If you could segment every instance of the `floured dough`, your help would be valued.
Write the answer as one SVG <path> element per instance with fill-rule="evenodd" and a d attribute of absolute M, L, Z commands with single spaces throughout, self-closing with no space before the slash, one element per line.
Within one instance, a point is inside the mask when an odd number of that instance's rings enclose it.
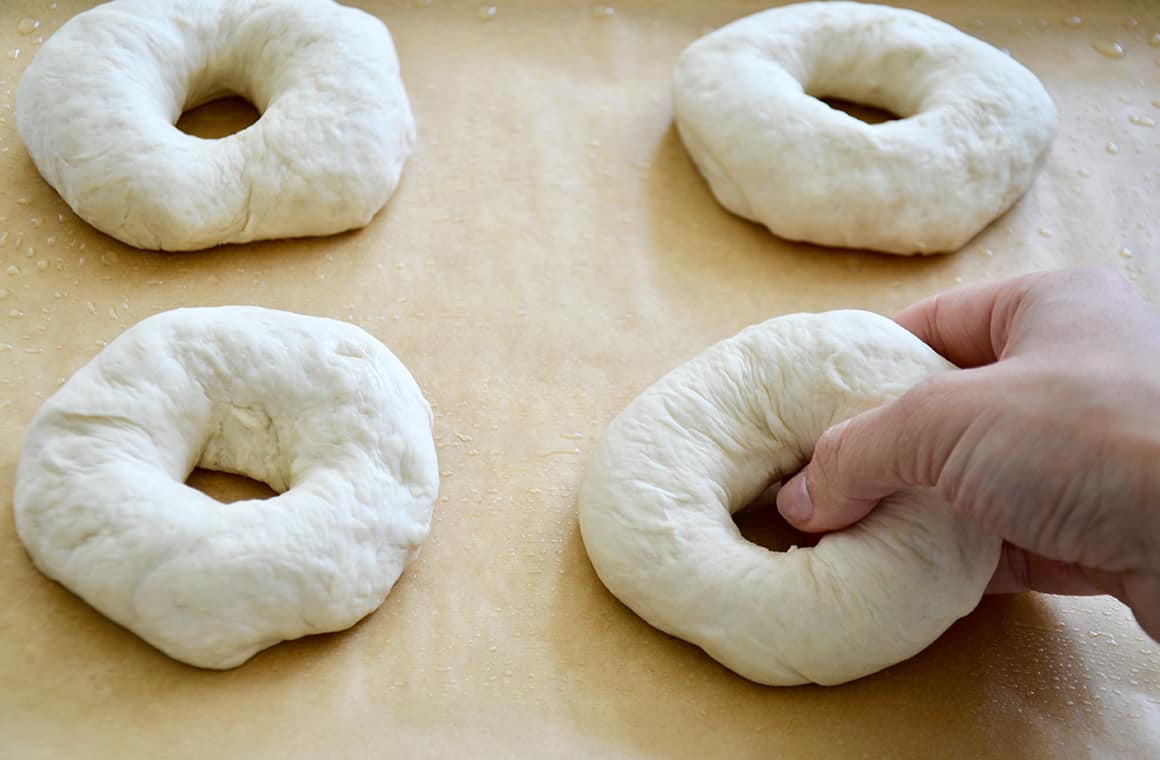
<path fill-rule="evenodd" d="M 832 246 L 863 248 L 898 254 L 956 251 L 1025 193 L 1045 158 L 1056 131 L 1056 108 L 1035 75 L 1002 52 L 944 23 L 912 11 L 850 2 L 810 2 L 772 9 L 738 20 L 692 43 L 680 57 L 673 78 L 674 112 L 682 140 L 720 203 L 731 212 L 763 224 L 780 237 Z M 826 104 L 821 97 L 833 97 L 884 108 L 904 118 L 872 126 Z"/>
<path fill-rule="evenodd" d="M 731 518 L 772 483 L 793 473 L 808 461 L 815 441 L 830 425 L 899 396 L 929 374 L 954 369 L 916 337 L 886 318 L 858 310 L 784 316 L 747 329 L 669 373 L 637 398 L 614 419 L 587 466 L 579 493 L 579 517 L 585 546 L 599 577 L 612 593 L 654 627 L 696 644 L 733 671 L 763 684 L 840 683 L 864 676 L 915 655 L 976 606 L 998 563 L 1001 540 L 954 513 L 934 496 L 893 497 L 851 528 L 822 537 L 816 547 L 776 553 L 744 540 Z"/>
<path fill-rule="evenodd" d="M 281 640 L 347 628 L 379 606 L 427 536 L 439 483 L 430 409 L 410 374 L 385 346 L 361 329 L 342 322 L 253 307 L 177 309 L 148 318 L 125 332 L 73 376 L 40 408 L 30 425 L 17 468 L 14 505 L 17 533 L 39 569 L 85 599 L 93 607 L 176 659 L 204 668 L 230 668 Z M 276 498 L 222 504 L 183 483 L 195 466 L 246 475 L 281 492 Z"/>
<path fill-rule="evenodd" d="M 324 235 L 365 226 L 393 193 L 414 139 L 414 125 L 390 32 L 375 16 L 325 0 L 114 0 L 71 18 L 45 43 L 22 76 L 16 96 L 16 126 L 42 176 L 84 220 L 109 235 L 141 249 L 189 250 L 269 238 Z M 208 140 L 186 134 L 173 126 L 184 110 L 231 93 L 247 98 L 262 115 L 252 126 L 222 139 Z"/>

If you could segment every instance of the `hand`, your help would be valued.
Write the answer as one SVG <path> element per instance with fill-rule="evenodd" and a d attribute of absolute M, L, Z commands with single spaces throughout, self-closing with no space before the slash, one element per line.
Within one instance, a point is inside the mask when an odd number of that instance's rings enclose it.
<path fill-rule="evenodd" d="M 1006 541 L 989 593 L 1033 590 L 1061 594 L 1110 593 L 1127 604 L 1148 634 L 1160 641 L 1160 317 L 1120 276 L 1101 270 L 1070 270 L 1037 274 L 934 296 L 903 311 L 896 320 L 964 370 L 932 376 L 898 399 L 832 427 L 819 439 L 811 462 L 779 491 L 778 508 L 793 526 L 812 533 L 840 529 L 862 518 L 889 494 L 915 489 L 935 489 L 948 503 Z"/>

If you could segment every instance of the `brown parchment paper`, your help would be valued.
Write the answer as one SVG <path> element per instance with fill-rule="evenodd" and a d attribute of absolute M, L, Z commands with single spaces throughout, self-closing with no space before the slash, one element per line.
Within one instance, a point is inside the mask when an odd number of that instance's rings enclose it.
<path fill-rule="evenodd" d="M 610 16 L 585 3 L 501 1 L 489 21 L 476 2 L 360 2 L 391 25 L 419 128 L 418 145 L 394 200 L 365 230 L 328 238 L 255 244 L 187 254 L 142 253 L 103 236 L 79 221 L 36 173 L 14 129 L 15 84 L 41 40 L 91 2 L 3 0 L 0 12 L 0 514 L 0 758 L 141 757 L 633 757 L 1143 757 L 1160 755 L 1160 650 L 1113 599 L 989 598 L 920 656 L 842 688 L 765 689 L 731 674 L 695 648 L 652 630 L 603 590 L 587 561 L 577 528 L 573 497 L 585 454 L 610 418 L 659 375 L 748 324 L 793 311 L 855 306 L 890 313 L 931 292 L 1039 269 L 1086 263 L 1116 267 L 1160 304 L 1160 129 L 1131 122 L 1160 118 L 1160 49 L 1148 45 L 1160 24 L 1155 2 L 918 1 L 914 5 L 1011 52 L 1039 75 L 1060 105 L 1061 131 L 1044 172 L 1020 204 L 955 255 L 907 260 L 786 243 L 718 208 L 672 129 L 668 77 L 678 51 L 707 30 L 765 6 L 756 2 L 615 2 Z M 410 368 L 435 408 L 443 483 L 430 540 L 381 609 L 348 632 L 281 644 L 231 672 L 204 672 L 171 661 L 36 572 L 15 536 L 10 510 L 14 471 L 25 427 L 39 404 L 110 339 L 143 317 L 174 306 L 250 303 L 353 321 L 384 340 Z M 191 127 L 211 132 L 245 113 L 227 106 L 191 116 Z M 226 499 L 254 490 L 229 478 L 206 476 L 195 482 Z M 1092 48 L 1096 40 L 1118 41 L 1127 55 L 1110 59 Z"/>

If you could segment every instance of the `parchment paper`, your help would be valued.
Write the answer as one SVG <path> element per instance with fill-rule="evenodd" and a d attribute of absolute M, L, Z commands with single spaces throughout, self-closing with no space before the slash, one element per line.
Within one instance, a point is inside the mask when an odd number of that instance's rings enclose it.
<path fill-rule="evenodd" d="M 756 2 L 617 2 L 610 16 L 585 3 L 501 1 L 488 21 L 475 2 L 362 2 L 394 32 L 421 135 L 398 194 L 366 230 L 328 238 L 255 244 L 181 255 L 136 251 L 103 236 L 78 220 L 36 173 L 14 129 L 15 84 L 43 37 L 92 2 L 5 0 L 0 11 L 0 514 L 0 757 L 401 757 L 1133 757 L 1160 756 L 1160 650 L 1113 599 L 992 598 L 914 659 L 845 687 L 776 689 L 753 685 L 642 622 L 605 592 L 585 558 L 573 501 L 585 453 L 611 417 L 659 375 L 747 325 L 786 312 L 856 306 L 888 313 L 932 292 L 1038 269 L 1086 263 L 1116 267 L 1159 303 L 1160 129 L 1131 123 L 1132 116 L 1160 121 L 1159 8 L 1154 2 L 916 2 L 916 6 L 1009 51 L 1038 74 L 1059 104 L 1062 129 L 1044 173 L 1017 207 L 955 255 L 907 260 L 786 243 L 718 208 L 672 129 L 668 77 L 679 50 L 708 29 L 764 7 Z M 278 645 L 233 672 L 204 672 L 171 661 L 36 572 L 15 536 L 10 510 L 14 471 L 26 423 L 61 381 L 129 325 L 162 309 L 245 302 L 349 320 L 379 336 L 409 366 L 435 408 L 443 479 L 431 539 L 381 609 L 350 631 Z M 262 490 L 228 477 L 198 476 L 199 486 L 226 499 Z M 245 113 L 215 106 L 186 120 L 210 134 Z M 1095 40 L 1119 41 L 1127 55 L 1116 60 L 1094 50 Z M 746 519 L 752 536 L 773 518 L 767 513 Z"/>

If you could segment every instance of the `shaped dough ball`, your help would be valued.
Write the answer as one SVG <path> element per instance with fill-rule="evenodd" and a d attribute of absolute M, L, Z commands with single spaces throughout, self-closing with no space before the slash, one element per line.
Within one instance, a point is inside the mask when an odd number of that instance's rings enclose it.
<path fill-rule="evenodd" d="M 997 565 L 1002 542 L 969 519 L 954 514 L 934 496 L 892 497 L 852 528 L 823 536 L 816 547 L 775 553 L 743 539 L 731 517 L 773 483 L 790 475 L 808 462 L 814 443 L 829 426 L 897 397 L 926 376 L 954 368 L 909 332 L 887 319 L 864 311 L 784 316 L 747 329 L 669 373 L 645 391 L 614 419 L 588 464 L 579 492 L 579 517 L 585 548 L 602 582 L 618 598 L 654 627 L 700 646 L 715 659 L 746 678 L 768 685 L 837 684 L 864 676 L 917 654 L 977 605 Z"/>
<path fill-rule="evenodd" d="M 932 253 L 957 250 L 1018 200 L 1043 164 L 1056 130 L 1057 109 L 1034 74 L 995 48 L 944 23 L 912 11 L 852 2 L 811 2 L 772 9 L 738 20 L 692 43 L 680 57 L 673 78 L 674 115 L 683 142 L 720 203 L 731 212 L 764 225 L 783 238 L 840 247 L 863 248 L 897 254 Z M 884 108 L 904 118 L 872 126 L 825 104 L 820 97 L 834 97 Z"/>
<path fill-rule="evenodd" d="M 16 126 L 39 172 L 81 218 L 107 234 L 138 248 L 184 251 L 269 238 L 327 235 L 367 225 L 394 192 L 414 138 L 414 125 L 390 32 L 376 17 L 324 0 L 114 0 L 73 17 L 46 41 L 20 80 L 16 100 Z M 184 110 L 231 93 L 247 98 L 262 115 L 253 125 L 217 141 L 181 133 L 174 125 Z"/>
<path fill-rule="evenodd" d="M 253 307 L 176 309 L 150 317 L 126 331 L 77 372 L 40 408 L 30 425 L 17 468 L 14 507 L 17 532 L 38 568 L 107 616 L 174 658 L 202 668 L 231 668 L 279 641 L 347 628 L 378 608 L 427 536 L 439 485 L 430 409 L 407 369 L 377 340 L 352 324 Z M 242 474 L 270 485 L 279 496 L 224 505 L 183 483 L 195 467 Z"/>

